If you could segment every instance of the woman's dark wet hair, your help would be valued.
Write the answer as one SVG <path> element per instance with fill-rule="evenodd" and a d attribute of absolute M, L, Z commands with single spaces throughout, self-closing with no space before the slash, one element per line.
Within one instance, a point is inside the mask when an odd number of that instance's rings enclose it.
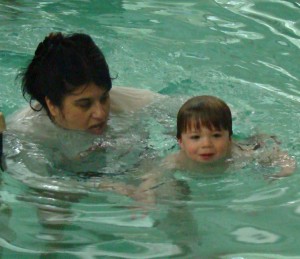
<path fill-rule="evenodd" d="M 61 107 L 65 96 L 69 94 L 81 86 L 93 83 L 102 88 L 108 91 L 112 88 L 112 80 L 110 76 L 109 68 L 102 52 L 89 35 L 78 33 L 70 35 L 64 35 L 61 33 L 51 33 L 38 45 L 33 58 L 26 69 L 21 75 L 22 79 L 22 92 L 24 97 L 29 97 L 29 102 L 32 109 L 36 110 L 31 101 L 36 100 L 43 106 L 38 110 L 45 109 L 50 117 L 50 114 L 45 99 L 47 96 L 54 105 Z"/>
<path fill-rule="evenodd" d="M 181 139 L 181 134 L 195 128 L 196 130 L 200 130 L 203 126 L 210 129 L 225 130 L 229 130 L 229 136 L 232 136 L 233 133 L 232 128 L 232 117 L 230 109 L 226 103 L 222 100 L 218 98 L 213 96 L 204 95 L 194 97 L 185 102 L 180 109 L 177 115 L 177 139 Z"/>

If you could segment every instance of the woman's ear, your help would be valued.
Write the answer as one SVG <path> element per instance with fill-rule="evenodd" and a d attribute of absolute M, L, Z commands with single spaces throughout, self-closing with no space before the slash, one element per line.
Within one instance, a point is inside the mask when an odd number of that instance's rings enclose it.
<path fill-rule="evenodd" d="M 46 96 L 45 99 L 46 104 L 50 113 L 52 117 L 56 117 L 58 115 L 59 109 L 56 105 L 54 105 L 52 101 Z"/>

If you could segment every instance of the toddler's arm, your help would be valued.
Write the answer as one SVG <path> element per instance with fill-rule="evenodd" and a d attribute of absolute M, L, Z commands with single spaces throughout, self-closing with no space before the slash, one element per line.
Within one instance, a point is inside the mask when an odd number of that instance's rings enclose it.
<path fill-rule="evenodd" d="M 281 167 L 281 171 L 277 174 L 273 175 L 272 178 L 277 178 L 289 176 L 294 173 L 294 172 L 296 168 L 296 162 L 294 158 L 290 156 L 285 152 L 281 152 L 280 150 L 277 160 L 275 162 L 277 165 Z"/>

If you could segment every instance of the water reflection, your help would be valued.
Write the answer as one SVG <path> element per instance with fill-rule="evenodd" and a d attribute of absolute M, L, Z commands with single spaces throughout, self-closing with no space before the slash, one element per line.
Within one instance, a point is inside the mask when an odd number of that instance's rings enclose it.
<path fill-rule="evenodd" d="M 10 206 L 6 201 L 8 197 L 6 196 L 5 198 L 4 194 L 7 194 L 3 189 L 3 183 L 2 176 L 0 176 L 0 230 L 1 228 L 0 235 L 0 258 L 2 258 L 3 248 L 4 248 L 3 244 L 10 243 L 11 243 L 15 240 L 17 235 L 16 234 L 13 229 L 11 229 L 10 225 L 10 221 L 12 214 L 12 210 Z"/>
<path fill-rule="evenodd" d="M 103 46 L 117 79 L 114 83 L 150 89 L 175 97 L 168 103 L 162 103 L 148 111 L 153 117 L 146 116 L 140 121 L 130 122 L 133 127 L 117 140 L 112 137 L 106 152 L 75 162 L 64 160 L 60 163 L 50 163 L 50 158 L 60 157 L 54 153 L 41 153 L 26 137 L 22 141 L 10 139 L 12 149 L 9 155 L 9 171 L 2 173 L 0 215 L 1 238 L 0 243 L 2 256 L 53 258 L 94 256 L 132 258 L 178 257 L 186 258 L 199 256 L 210 258 L 226 257 L 269 258 L 275 257 L 279 247 L 283 257 L 300 254 L 297 242 L 300 210 L 298 199 L 299 170 L 288 179 L 270 183 L 265 181 L 262 174 L 272 173 L 273 167 L 267 173 L 261 168 L 254 167 L 209 179 L 199 177 L 191 180 L 175 181 L 159 188 L 160 196 L 156 207 L 148 208 L 146 213 L 140 204 L 123 195 L 97 189 L 88 185 L 88 180 L 96 176 L 93 172 L 84 178 L 87 168 L 102 169 L 106 172 L 132 172 L 132 179 L 127 179 L 123 174 L 115 175 L 118 180 L 130 182 L 137 181 L 143 172 L 136 169 L 142 159 L 162 158 L 177 148 L 174 136 L 175 117 L 177 110 L 186 97 L 201 94 L 212 94 L 224 97 L 234 109 L 235 132 L 240 136 L 248 136 L 256 130 L 275 133 L 283 140 L 283 147 L 299 159 L 299 65 L 299 4 L 295 1 L 183 1 L 106 1 L 46 2 L 2 1 L 0 6 L 1 30 L 0 49 L 1 83 L 0 108 L 8 113 L 22 106 L 21 95 L 14 81 L 17 70 L 23 66 L 38 42 L 52 30 L 63 30 L 67 32 L 82 31 L 89 33 Z M 151 132 L 136 139 L 131 133 L 141 128 Z M 22 166 L 26 159 L 33 161 L 29 167 Z M 73 176 L 69 173 L 78 170 L 84 173 Z M 122 153 L 115 153 L 114 145 L 120 147 Z M 46 165 L 46 173 L 41 169 L 40 165 Z M 264 253 L 267 244 L 270 254 Z M 104 178 L 98 176 L 97 185 Z"/>

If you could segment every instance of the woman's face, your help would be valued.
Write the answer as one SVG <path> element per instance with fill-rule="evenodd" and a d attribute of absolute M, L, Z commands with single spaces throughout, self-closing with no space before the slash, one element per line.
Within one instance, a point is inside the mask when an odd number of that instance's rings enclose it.
<path fill-rule="evenodd" d="M 66 129 L 77 130 L 85 131 L 93 134 L 98 135 L 102 134 L 106 126 L 109 117 L 110 107 L 110 102 L 109 91 L 99 87 L 93 83 L 86 85 L 84 85 L 75 90 L 64 98 L 63 102 L 61 107 L 55 106 L 46 96 L 46 101 L 53 120 L 56 124 Z"/>

